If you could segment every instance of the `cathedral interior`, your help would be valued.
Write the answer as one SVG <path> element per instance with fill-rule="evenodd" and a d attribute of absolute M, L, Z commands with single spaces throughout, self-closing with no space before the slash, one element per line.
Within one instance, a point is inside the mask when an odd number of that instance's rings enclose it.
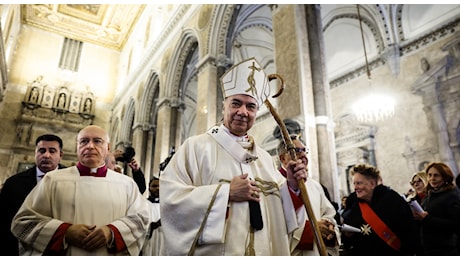
<path fill-rule="evenodd" d="M 319 4 L 315 5 L 273 4 L 143 4 L 121 5 L 93 4 L 1 4 L 0 76 L 0 183 L 10 176 L 33 165 L 35 140 L 40 134 L 53 133 L 64 139 L 63 165 L 71 166 L 76 164 L 76 136 L 79 130 L 90 124 L 100 125 L 109 132 L 112 149 L 134 148 L 147 182 L 154 176 L 161 174 L 160 165 L 186 138 L 201 133 L 221 122 L 222 96 L 219 79 L 227 69 L 245 59 L 255 56 L 266 72 L 282 75 L 286 86 L 283 94 L 276 98 L 268 97 L 281 117 L 295 122 L 309 149 L 309 175 L 326 186 L 335 201 L 354 190 L 347 170 L 354 164 L 363 162 L 377 165 L 386 184 L 402 194 L 410 188 L 409 178 L 431 161 L 447 162 L 457 176 L 460 165 L 460 4 Z M 266 107 L 260 107 L 254 127 L 249 131 L 257 143 L 272 154 L 280 141 L 273 135 L 278 125 Z M 362 98 L 369 100 L 373 94 L 383 94 L 394 99 L 394 107 L 375 116 L 371 115 L 360 117 L 353 105 Z M 378 106 L 375 102 L 360 108 L 364 110 Z"/>

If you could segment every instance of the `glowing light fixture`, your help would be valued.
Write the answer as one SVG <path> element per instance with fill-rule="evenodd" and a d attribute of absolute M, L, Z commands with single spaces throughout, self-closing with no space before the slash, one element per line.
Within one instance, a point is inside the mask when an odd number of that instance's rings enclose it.
<path fill-rule="evenodd" d="M 358 3 L 357 8 L 363 45 L 366 67 L 367 74 L 371 91 L 371 93 L 363 98 L 357 101 L 353 106 L 353 111 L 359 121 L 366 122 L 375 122 L 379 121 L 384 120 L 393 116 L 394 112 L 395 102 L 393 98 L 389 96 L 380 94 L 375 91 L 372 86 L 371 74 L 368 63 L 366 47 L 365 43 L 359 4 Z"/>
<path fill-rule="evenodd" d="M 393 98 L 384 95 L 371 93 L 370 95 L 357 101 L 353 106 L 353 110 L 358 120 L 364 122 L 375 122 L 379 121 L 384 120 L 393 116 L 394 114 L 394 109 L 395 103 Z"/>

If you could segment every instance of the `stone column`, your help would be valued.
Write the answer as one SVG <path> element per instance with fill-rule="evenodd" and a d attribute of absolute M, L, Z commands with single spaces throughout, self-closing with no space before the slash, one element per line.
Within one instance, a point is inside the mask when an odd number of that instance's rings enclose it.
<path fill-rule="evenodd" d="M 153 170 L 153 157 L 152 157 L 154 152 L 153 149 L 154 138 L 155 128 L 150 128 L 147 133 L 147 137 L 145 151 L 146 156 L 145 159 L 145 165 L 143 169 L 146 180 L 148 185 L 149 180 L 153 177 L 151 176 L 156 176 L 155 172 Z"/>
<path fill-rule="evenodd" d="M 0 104 L 0 108 L 3 108 L 3 104 L 6 102 L 2 102 L 4 97 L 8 81 L 8 72 L 7 70 L 8 66 L 6 61 L 5 52 L 5 42 L 1 40 L 0 45 Z M 0 36 L 2 40 L 3 38 L 3 33 L 0 27 Z"/>
<path fill-rule="evenodd" d="M 275 55 L 276 72 L 284 78 L 286 86 L 282 95 L 277 98 L 277 111 L 282 119 L 289 118 L 294 118 L 302 114 L 302 96 L 300 95 L 302 84 L 306 84 L 311 85 L 311 74 L 301 75 L 303 66 L 307 66 L 309 71 L 309 63 L 305 63 L 304 56 L 308 61 L 308 54 L 303 55 L 304 45 L 306 41 L 305 34 L 299 34 L 297 29 L 305 23 L 305 15 L 301 9 L 301 5 L 272 5 L 272 19 Z"/>
<path fill-rule="evenodd" d="M 437 138 L 440 161 L 445 162 L 451 169 L 454 173 L 458 172 L 457 166 L 453 152 L 449 143 L 449 136 L 447 128 L 447 124 L 442 104 L 440 104 L 438 97 L 440 94 L 436 85 L 441 84 L 440 82 L 436 82 L 432 87 L 434 93 L 430 96 L 426 96 L 427 99 L 431 100 L 430 105 L 430 109 L 432 110 L 433 120 L 432 125 Z"/>
<path fill-rule="evenodd" d="M 448 135 L 447 128 L 447 124 L 443 112 L 441 104 L 438 103 L 431 106 L 431 110 L 433 111 L 433 117 L 434 121 L 433 124 L 434 128 L 438 141 L 439 150 L 440 156 L 441 161 L 448 162 L 454 161 L 453 153 L 450 148 Z"/>
<path fill-rule="evenodd" d="M 369 164 L 373 165 L 377 167 L 376 157 L 375 152 L 375 136 L 377 129 L 375 126 L 373 126 L 368 130 L 370 130 L 369 135 L 369 142 L 370 142 L 368 146 L 369 156 Z"/>
<path fill-rule="evenodd" d="M 217 57 L 216 62 L 217 71 L 216 78 L 218 86 L 217 85 L 216 96 L 216 122 L 222 121 L 223 117 L 222 113 L 223 103 L 223 94 L 221 85 L 220 80 L 220 78 L 233 64 L 230 58 L 224 55 L 221 55 Z"/>
<path fill-rule="evenodd" d="M 318 153 L 320 181 L 329 191 L 331 195 L 331 199 L 336 202 L 340 201 L 338 187 L 337 159 L 336 156 L 334 132 L 334 123 L 332 117 L 332 108 L 330 102 L 330 89 L 329 84 L 326 79 L 326 72 L 324 48 L 324 41 L 322 31 L 320 5 L 305 5 L 307 24 L 307 33 L 310 45 L 309 53 L 310 57 L 312 77 L 314 105 L 316 120 L 317 130 Z"/>
<path fill-rule="evenodd" d="M 133 128 L 132 141 L 132 147 L 135 149 L 136 153 L 135 157 L 139 164 L 139 165 L 143 165 L 144 161 L 144 158 L 141 157 L 145 154 L 144 153 L 143 151 L 145 140 L 143 140 L 143 129 L 142 125 L 138 124 Z"/>
<path fill-rule="evenodd" d="M 201 60 L 197 66 L 198 66 L 197 95 L 196 127 L 197 133 L 198 134 L 206 132 L 210 127 L 216 124 L 216 109 L 217 107 L 216 100 L 218 84 L 217 77 L 217 68 L 215 65 L 215 59 L 209 56 L 207 56 Z"/>
<path fill-rule="evenodd" d="M 275 56 L 277 72 L 285 78 L 287 87 L 278 100 L 278 110 L 282 118 L 301 118 L 301 121 L 305 122 L 306 142 L 310 148 L 309 163 L 310 176 L 320 181 L 328 190 L 333 201 L 339 202 L 337 170 L 337 161 L 336 157 L 331 106 L 330 101 L 330 89 L 325 75 L 324 52 L 320 9 L 320 5 L 273 5 L 273 27 L 275 43 Z"/>
<path fill-rule="evenodd" d="M 145 156 L 145 147 L 147 143 L 147 142 L 144 138 L 144 132 L 142 124 L 138 124 L 134 126 L 132 137 L 132 146 L 135 150 L 135 157 L 144 174 L 145 182 L 146 180 L 146 185 L 148 185 L 148 176 L 146 175 Z M 132 171 L 130 167 L 125 167 L 129 172 L 130 176 L 132 176 Z M 148 190 L 145 191 L 148 192 Z"/>
<path fill-rule="evenodd" d="M 168 156 L 169 147 L 174 144 L 176 129 L 175 130 L 177 122 L 176 117 L 172 115 L 175 114 L 171 105 L 170 100 L 165 98 L 166 99 L 159 100 L 157 104 L 158 108 L 157 123 L 155 140 L 156 140 L 154 149 L 153 172 L 155 173 L 159 172 L 159 166 L 162 161 Z M 174 129 L 174 131 L 170 130 Z"/>
<path fill-rule="evenodd" d="M 450 102 L 449 98 L 443 101 L 439 100 L 441 96 L 446 96 L 445 92 L 449 92 L 450 97 L 455 97 L 455 94 L 448 88 L 449 84 L 454 84 L 452 89 L 456 89 L 458 85 L 456 82 L 449 82 L 457 78 L 452 75 L 445 76 L 445 71 L 449 71 L 449 57 L 447 57 L 436 67 L 425 73 L 425 75 L 418 80 L 416 82 L 412 88 L 413 92 L 422 96 L 428 117 L 428 121 L 431 121 L 433 131 L 436 137 L 439 155 L 439 160 L 447 164 L 451 168 L 454 173 L 458 173 L 458 167 L 453 150 L 450 144 L 448 127 L 446 117 L 450 113 L 455 113 L 458 111 L 455 107 L 453 111 L 444 111 L 444 107 Z M 431 111 L 431 117 L 430 115 L 429 111 Z M 430 72 L 435 71 L 436 73 Z"/>

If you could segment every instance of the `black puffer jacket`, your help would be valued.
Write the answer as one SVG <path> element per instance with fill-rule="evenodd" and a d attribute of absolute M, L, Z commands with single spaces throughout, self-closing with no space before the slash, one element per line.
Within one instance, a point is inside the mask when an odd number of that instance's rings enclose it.
<path fill-rule="evenodd" d="M 388 187 L 383 185 L 379 185 L 375 187 L 370 205 L 372 209 L 379 217 L 399 238 L 401 242 L 401 248 L 398 252 L 388 245 L 377 235 L 373 229 L 369 230 L 372 232 L 350 233 L 351 236 L 342 236 L 344 248 L 347 255 L 372 255 L 376 256 L 399 255 L 414 255 L 419 239 L 415 221 L 412 215 L 410 207 L 400 194 Z M 361 229 L 366 227 L 367 222 L 363 219 L 359 205 L 360 199 L 355 198 L 349 207 L 343 212 L 344 223 Z"/>
<path fill-rule="evenodd" d="M 442 191 L 430 191 L 422 203 L 423 209 L 428 212 L 428 214 L 421 223 L 421 230 L 423 254 L 426 255 L 459 255 L 457 241 L 457 233 L 459 229 L 460 221 L 460 193 L 458 189 L 454 187 L 453 189 Z"/>

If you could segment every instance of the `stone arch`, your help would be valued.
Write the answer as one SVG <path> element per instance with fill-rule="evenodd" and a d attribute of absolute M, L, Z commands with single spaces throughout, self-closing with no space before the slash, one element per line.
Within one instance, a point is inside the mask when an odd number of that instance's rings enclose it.
<path fill-rule="evenodd" d="M 446 33 L 439 29 L 452 22 L 458 23 L 458 14 L 460 7 L 459 5 L 441 5 L 437 4 L 417 5 L 406 4 L 404 5 L 399 5 L 397 10 L 398 16 L 396 21 L 399 35 L 401 41 L 406 41 L 409 39 L 417 38 L 421 35 L 425 35 L 427 31 L 431 29 L 431 33 L 427 34 L 430 38 L 434 38 L 438 34 L 446 35 Z"/>
<path fill-rule="evenodd" d="M 400 14 L 398 11 L 398 9 L 401 5 L 398 4 L 392 5 L 387 9 L 384 5 L 377 4 L 375 9 L 379 12 L 373 15 L 376 17 L 381 19 L 375 20 L 380 29 L 382 36 L 382 40 L 388 45 L 392 44 L 399 45 L 398 28 L 390 25 L 394 24 L 391 21 L 400 19 Z"/>
<path fill-rule="evenodd" d="M 119 143 L 118 142 L 119 132 L 119 121 L 120 121 L 118 117 L 116 117 L 116 118 L 112 120 L 111 127 L 109 132 L 110 138 L 110 143 L 114 145 L 114 146 L 111 147 L 111 150 L 114 150 L 115 148 L 115 144 Z"/>
<path fill-rule="evenodd" d="M 119 127 L 120 131 L 119 139 L 117 145 L 122 145 L 125 147 L 131 146 L 132 142 L 132 129 L 134 121 L 135 113 L 135 102 L 133 98 L 130 98 L 129 102 L 127 106 L 127 109 L 122 120 L 122 124 L 120 128 Z"/>
<path fill-rule="evenodd" d="M 387 36 L 388 32 L 384 31 L 380 26 L 381 22 L 375 19 L 377 17 L 382 18 L 382 13 L 378 7 L 373 8 L 368 5 L 360 5 L 360 14 L 363 25 L 365 32 L 363 33 L 372 35 L 372 39 L 375 43 L 375 51 L 380 54 L 385 48 L 384 40 L 383 35 Z M 343 24 L 349 28 L 352 26 L 359 28 L 359 23 L 356 5 L 349 5 L 341 8 L 337 8 L 330 16 L 324 19 L 323 24 L 323 32 L 326 33 L 326 31 L 332 28 L 334 24 L 345 23 Z M 343 19 L 349 19 L 356 21 L 352 24 L 348 23 Z M 369 52 L 373 52 L 373 50 L 368 50 Z M 365 46 L 368 48 L 372 46 Z"/>
<path fill-rule="evenodd" d="M 323 25 L 323 30 L 325 49 L 325 61 L 328 66 L 328 78 L 332 79 L 330 83 L 331 88 L 334 88 L 357 77 L 366 74 L 365 61 L 358 14 L 356 5 L 348 5 L 337 9 L 327 15 L 324 20 Z M 367 55 L 371 71 L 372 70 L 384 64 L 386 62 L 378 55 L 384 52 L 386 47 L 382 36 L 386 34 L 379 26 L 382 22 L 376 20 L 376 16 L 382 18 L 377 9 L 373 9 L 366 5 L 360 5 L 360 12 Z M 351 36 L 343 39 L 339 46 L 333 38 L 339 33 L 345 31 Z M 346 55 L 339 56 L 335 55 L 337 48 L 340 48 L 342 54 L 345 49 Z M 351 72 L 344 67 L 354 67 L 355 69 Z"/>
<path fill-rule="evenodd" d="M 225 37 L 223 49 L 218 51 L 223 51 L 229 65 L 232 65 L 251 57 L 255 57 L 259 62 L 266 73 L 270 74 L 275 72 L 274 59 L 274 44 L 272 31 L 271 10 L 269 6 L 265 5 L 235 5 L 231 18 L 228 22 L 228 26 L 222 29 L 227 30 L 226 34 L 220 32 L 219 36 Z M 258 112 L 259 115 L 264 114 L 263 110 Z M 224 39 L 215 39 L 219 42 Z M 265 109 L 265 107 L 260 108 Z"/>
<path fill-rule="evenodd" d="M 185 63 L 189 52 L 193 47 L 197 41 L 197 38 L 191 30 L 187 30 L 183 32 L 180 38 L 178 45 L 176 46 L 167 69 L 167 75 L 172 75 L 166 81 L 167 89 L 169 89 L 170 93 L 165 93 L 168 98 L 168 96 L 172 99 L 171 102 L 173 106 L 176 105 L 181 94 L 180 87 L 180 83 L 185 66 L 190 65 Z"/>
<path fill-rule="evenodd" d="M 212 56 L 217 57 L 226 53 L 225 49 L 227 44 L 226 40 L 229 32 L 229 28 L 232 20 L 232 16 L 236 7 L 233 5 L 215 5 L 213 11 L 211 20 L 212 20 L 210 31 L 210 36 L 204 53 L 208 53 Z"/>
<path fill-rule="evenodd" d="M 150 128 L 156 125 L 156 121 L 157 107 L 156 105 L 158 100 L 160 83 L 159 82 L 159 77 L 157 73 L 152 70 L 149 75 L 147 79 L 140 103 L 139 109 L 139 113 L 137 115 L 138 119 L 137 121 L 142 125 Z"/>
<path fill-rule="evenodd" d="M 182 106 L 181 106 L 183 115 L 181 118 L 180 136 L 181 140 L 185 140 L 188 137 L 192 136 L 196 134 L 196 124 L 197 96 L 197 75 L 198 71 L 197 66 L 199 58 L 198 49 L 198 42 L 189 50 L 186 61 L 187 65 L 183 72 L 181 79 L 180 85 L 180 89 L 182 94 L 180 98 Z"/>
<path fill-rule="evenodd" d="M 224 55 L 228 59 L 227 62 L 232 65 L 254 56 L 259 62 L 261 66 L 267 74 L 275 73 L 276 69 L 274 61 L 274 41 L 272 27 L 272 10 L 270 5 L 235 5 L 232 17 L 227 28 L 227 33 L 225 41 Z M 271 135 L 270 131 L 266 131 L 267 125 L 273 125 L 275 122 L 271 116 L 266 106 L 261 106 L 257 114 L 257 119 L 252 129 L 256 140 L 266 140 L 267 135 Z M 278 101 L 273 99 L 272 106 L 277 107 Z M 265 149 L 266 144 L 262 143 L 261 146 Z"/>
<path fill-rule="evenodd" d="M 273 53 L 274 49 L 273 45 L 273 41 L 271 17 L 271 9 L 266 5 L 236 5 L 231 22 L 228 28 L 228 33 L 226 38 L 225 53 L 231 59 L 234 64 L 247 58 L 255 56 L 265 70 L 267 69 L 267 65 L 274 62 Z M 247 31 L 257 32 L 257 35 L 244 35 Z M 258 49 L 257 52 L 250 52 L 249 47 Z M 250 31 L 255 28 L 257 30 Z"/>
<path fill-rule="evenodd" d="M 143 126 L 142 130 L 144 131 L 142 139 L 142 153 L 146 155 L 142 157 L 142 162 L 144 166 L 144 174 L 147 180 L 151 178 L 147 176 L 152 176 L 155 163 L 154 164 L 155 153 L 154 148 L 156 145 L 156 133 L 158 122 L 157 123 L 159 104 L 158 106 L 160 87 L 159 75 L 153 70 L 151 70 L 148 77 L 141 97 L 139 111 L 137 114 L 138 120 L 137 122 Z"/>
<path fill-rule="evenodd" d="M 196 81 L 197 81 L 196 76 L 198 72 L 197 67 L 199 57 L 198 52 L 198 40 L 193 31 L 187 29 L 180 38 L 179 44 L 177 45 L 170 62 L 167 75 L 173 75 L 168 82 L 166 88 L 171 90 L 171 92 L 165 94 L 170 97 L 170 105 L 174 110 L 176 120 L 171 121 L 171 129 L 175 129 L 176 133 L 180 133 L 181 140 L 172 140 L 172 143 L 180 143 L 187 137 L 195 133 L 189 127 L 185 128 L 183 119 L 185 118 L 189 121 L 184 123 L 192 127 L 196 113 L 196 94 L 197 90 Z M 189 115 L 180 116 L 179 110 L 183 110 L 182 111 L 188 108 Z"/>

